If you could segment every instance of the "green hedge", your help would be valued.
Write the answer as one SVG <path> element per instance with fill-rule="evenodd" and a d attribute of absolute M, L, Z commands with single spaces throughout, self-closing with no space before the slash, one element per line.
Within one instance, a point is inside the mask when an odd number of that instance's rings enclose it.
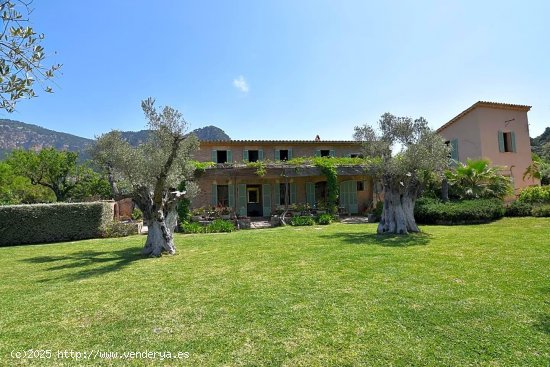
<path fill-rule="evenodd" d="M 527 203 L 535 204 L 537 203 L 550 204 L 550 186 L 530 186 L 522 190 L 519 196 L 519 201 Z"/>
<path fill-rule="evenodd" d="M 498 199 L 487 199 L 467 200 L 455 202 L 449 202 L 445 203 L 435 199 L 422 198 L 417 201 L 415 207 L 415 218 L 418 223 L 431 224 L 464 224 L 485 223 L 503 217 L 505 212 L 504 203 Z"/>
<path fill-rule="evenodd" d="M 550 205 L 546 204 L 547 205 L 542 205 L 534 206 L 531 213 L 533 217 L 550 217 Z"/>
<path fill-rule="evenodd" d="M 0 206 L 0 246 L 67 241 L 103 237 L 106 226 L 113 221 L 113 212 L 112 203 L 100 202 L 90 203 L 66 203 Z"/>
<path fill-rule="evenodd" d="M 510 217 L 525 217 L 530 216 L 532 215 L 533 205 L 530 203 L 524 202 L 517 200 L 513 202 L 506 206 L 506 211 L 505 216 Z"/>

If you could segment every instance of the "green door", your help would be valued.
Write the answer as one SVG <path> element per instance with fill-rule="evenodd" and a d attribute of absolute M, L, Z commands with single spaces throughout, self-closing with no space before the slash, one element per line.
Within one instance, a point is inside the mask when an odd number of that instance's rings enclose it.
<path fill-rule="evenodd" d="M 270 217 L 271 215 L 271 208 L 272 210 L 271 201 L 271 185 L 269 184 L 263 184 L 262 186 L 262 190 L 263 216 L 266 217 Z"/>
<path fill-rule="evenodd" d="M 340 206 L 345 208 L 348 213 L 352 214 L 358 214 L 357 187 L 357 183 L 353 179 L 349 181 L 345 181 L 340 183 Z"/>
<path fill-rule="evenodd" d="M 238 198 L 237 207 L 238 215 L 243 216 L 247 216 L 247 199 L 246 194 L 247 196 L 246 188 L 246 184 L 238 184 Z"/>

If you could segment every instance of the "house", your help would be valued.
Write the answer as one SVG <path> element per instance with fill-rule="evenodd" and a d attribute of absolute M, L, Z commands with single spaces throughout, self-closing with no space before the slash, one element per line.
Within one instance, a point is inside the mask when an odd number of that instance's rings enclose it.
<path fill-rule="evenodd" d="M 523 175 L 528 166 L 532 163 L 528 120 L 527 113 L 532 106 L 479 101 L 460 113 L 435 131 L 441 134 L 451 147 L 451 157 L 457 161 L 464 162 L 468 159 L 474 159 L 485 158 L 491 161 L 492 165 L 504 167 L 503 174 L 510 177 L 513 183 L 516 195 L 522 188 L 539 183 L 530 179 L 523 180 Z"/>
<path fill-rule="evenodd" d="M 311 141 L 257 140 L 200 141 L 200 148 L 195 154 L 194 159 L 200 162 L 215 162 L 214 166 L 197 175 L 196 181 L 200 188 L 200 193 L 193 199 L 191 204 L 194 208 L 207 206 L 226 207 L 232 208 L 237 215 L 255 217 L 269 217 L 276 209 L 293 204 L 307 204 L 312 208 L 321 207 L 326 202 L 328 193 L 327 177 L 319 167 L 307 164 L 294 166 L 285 163 L 293 158 L 302 157 L 359 157 L 361 150 L 361 142 L 353 141 L 324 141 L 317 139 Z M 340 192 L 340 211 L 353 214 L 361 212 L 372 205 L 374 192 L 373 181 L 366 173 L 364 167 L 355 165 L 337 167 L 337 182 Z"/>

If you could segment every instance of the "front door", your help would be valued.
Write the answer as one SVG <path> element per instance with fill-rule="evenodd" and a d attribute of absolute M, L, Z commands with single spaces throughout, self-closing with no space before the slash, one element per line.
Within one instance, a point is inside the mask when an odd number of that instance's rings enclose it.
<path fill-rule="evenodd" d="M 246 188 L 247 210 L 247 216 L 252 217 L 259 217 L 263 216 L 263 212 L 261 196 L 261 185 L 247 185 Z"/>
<path fill-rule="evenodd" d="M 345 208 L 348 213 L 353 214 L 358 214 L 357 187 L 357 183 L 353 180 L 341 182 L 340 187 L 340 206 Z"/>

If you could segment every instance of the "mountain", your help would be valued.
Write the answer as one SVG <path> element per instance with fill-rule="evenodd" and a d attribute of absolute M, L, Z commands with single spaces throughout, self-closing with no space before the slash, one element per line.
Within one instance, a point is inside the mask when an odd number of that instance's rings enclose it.
<path fill-rule="evenodd" d="M 0 158 L 10 151 L 17 148 L 32 149 L 40 150 L 45 147 L 53 147 L 57 149 L 82 152 L 92 143 L 91 139 L 84 138 L 69 134 L 46 129 L 36 125 L 28 124 L 22 122 L 5 119 L 0 119 Z"/>
<path fill-rule="evenodd" d="M 543 133 L 539 136 L 535 138 L 531 138 L 531 142 L 532 152 L 536 153 L 539 155 L 541 154 L 542 148 L 546 143 L 550 143 L 550 127 L 547 127 Z"/>
<path fill-rule="evenodd" d="M 33 149 L 39 150 L 45 147 L 55 147 L 56 149 L 74 151 L 79 152 L 80 158 L 84 160 L 88 158 L 87 149 L 93 142 L 93 140 L 65 133 L 47 129 L 39 126 L 7 119 L 0 119 L 0 159 L 4 158 L 7 153 L 16 148 Z M 191 131 L 197 136 L 199 140 L 230 140 L 230 137 L 222 130 L 214 126 L 208 126 Z M 128 141 L 131 145 L 135 146 L 145 141 L 150 133 L 149 129 L 135 132 L 131 131 L 121 132 L 123 138 Z"/>

